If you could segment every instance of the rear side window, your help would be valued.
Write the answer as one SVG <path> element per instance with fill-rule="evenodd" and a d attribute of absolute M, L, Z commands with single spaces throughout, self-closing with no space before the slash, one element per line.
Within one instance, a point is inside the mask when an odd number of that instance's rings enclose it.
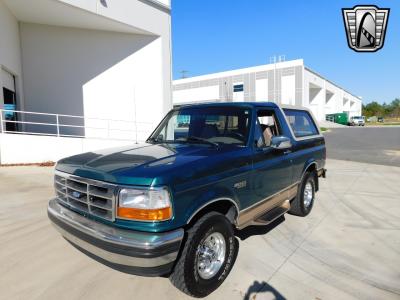
<path fill-rule="evenodd" d="M 301 110 L 288 109 L 284 109 L 287 120 L 291 127 L 296 137 L 305 137 L 319 134 L 316 126 L 309 112 Z"/>

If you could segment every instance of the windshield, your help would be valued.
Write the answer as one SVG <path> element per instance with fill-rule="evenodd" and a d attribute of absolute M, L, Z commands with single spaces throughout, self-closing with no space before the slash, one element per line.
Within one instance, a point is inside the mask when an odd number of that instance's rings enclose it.
<path fill-rule="evenodd" d="M 248 139 L 250 110 L 246 108 L 236 107 L 194 107 L 190 108 L 181 108 L 170 112 L 148 140 L 149 142 L 186 143 L 201 143 L 213 145 L 228 144 L 245 145 Z"/>

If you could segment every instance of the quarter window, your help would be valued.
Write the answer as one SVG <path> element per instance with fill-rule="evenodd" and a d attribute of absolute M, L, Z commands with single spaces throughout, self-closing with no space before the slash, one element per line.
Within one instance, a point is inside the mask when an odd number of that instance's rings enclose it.
<path fill-rule="evenodd" d="M 301 110 L 288 109 L 284 109 L 284 110 L 287 120 L 291 127 L 296 137 L 304 137 L 309 136 L 316 135 L 319 133 L 317 128 L 309 112 Z"/>

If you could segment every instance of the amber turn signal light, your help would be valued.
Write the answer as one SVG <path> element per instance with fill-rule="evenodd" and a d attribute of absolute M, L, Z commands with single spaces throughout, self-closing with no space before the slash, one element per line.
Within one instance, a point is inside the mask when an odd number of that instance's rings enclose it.
<path fill-rule="evenodd" d="M 142 221 L 163 221 L 171 219 L 172 215 L 172 211 L 171 207 L 162 208 L 158 209 L 140 209 L 134 208 L 118 207 L 117 213 L 118 217 L 135 220 Z"/>

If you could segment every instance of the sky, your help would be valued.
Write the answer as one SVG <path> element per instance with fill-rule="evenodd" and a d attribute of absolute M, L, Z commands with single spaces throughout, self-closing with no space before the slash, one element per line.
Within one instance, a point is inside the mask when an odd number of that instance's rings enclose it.
<path fill-rule="evenodd" d="M 387 102 L 400 97 L 400 1 L 396 0 L 361 2 L 349 0 L 340 1 L 290 0 L 172 0 L 172 33 L 173 79 L 181 78 L 181 70 L 188 70 L 187 77 L 265 64 L 269 63 L 271 56 L 284 54 L 287 60 L 302 58 L 307 66 L 357 96 L 361 96 L 365 104 L 375 100 L 380 103 Z M 376 53 L 357 53 L 348 48 L 341 9 L 361 4 L 374 4 L 381 8 L 391 8 L 389 17 L 384 47 Z"/>

